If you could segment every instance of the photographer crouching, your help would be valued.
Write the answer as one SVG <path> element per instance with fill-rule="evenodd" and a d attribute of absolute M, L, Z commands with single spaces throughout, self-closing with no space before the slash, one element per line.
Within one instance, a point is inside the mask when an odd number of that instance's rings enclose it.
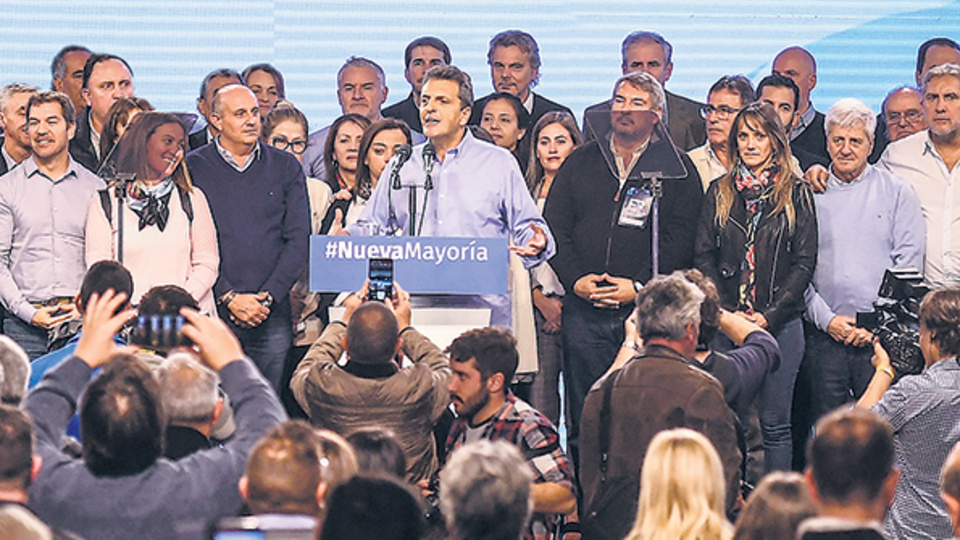
<path fill-rule="evenodd" d="M 900 538 L 932 537 L 945 538 L 952 535 L 951 523 L 939 492 L 939 470 L 953 445 L 960 441 L 960 327 L 960 288 L 948 288 L 933 291 L 926 295 L 919 309 L 919 342 L 925 364 L 923 373 L 905 377 L 893 384 L 897 374 L 892 366 L 890 357 L 877 340 L 874 344 L 875 355 L 872 361 L 876 370 L 865 392 L 857 403 L 858 407 L 869 408 L 889 421 L 894 431 L 896 447 L 896 463 L 901 472 L 892 507 L 886 518 L 886 528 L 891 537 Z"/>

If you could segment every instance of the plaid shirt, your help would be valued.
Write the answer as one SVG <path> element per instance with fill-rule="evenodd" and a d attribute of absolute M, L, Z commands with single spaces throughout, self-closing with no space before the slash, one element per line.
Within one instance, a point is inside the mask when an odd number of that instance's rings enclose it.
<path fill-rule="evenodd" d="M 494 416 L 487 420 L 483 429 L 482 438 L 491 441 L 502 440 L 515 444 L 527 460 L 535 475 L 534 483 L 556 483 L 575 493 L 572 466 L 561 446 L 557 430 L 548 419 L 530 405 L 508 392 L 505 402 Z M 560 517 L 559 515 L 534 513 L 524 536 L 525 540 L 546 540 L 554 537 Z M 459 417 L 452 426 L 446 442 L 447 455 L 464 444 L 468 423 L 465 418 Z"/>

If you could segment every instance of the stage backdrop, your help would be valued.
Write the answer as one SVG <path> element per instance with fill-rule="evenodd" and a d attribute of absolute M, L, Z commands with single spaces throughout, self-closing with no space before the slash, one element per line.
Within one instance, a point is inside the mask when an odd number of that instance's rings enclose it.
<path fill-rule="evenodd" d="M 942 35 L 960 38 L 960 4 L 935 0 L 669 0 L 595 0 L 575 2 L 559 0 L 418 1 L 202 0 L 2 0 L 0 10 L 0 84 L 20 81 L 50 87 L 49 61 L 61 46 L 72 42 L 125 57 L 134 68 L 137 93 L 162 110 L 192 111 L 203 75 L 219 66 L 241 69 L 255 62 L 271 62 L 286 75 L 287 96 L 308 115 L 313 129 L 326 125 L 340 113 L 334 96 L 336 71 L 349 55 L 364 55 L 380 63 L 388 73 L 389 104 L 404 98 L 410 89 L 403 77 L 404 44 L 421 35 L 437 35 L 451 46 L 454 63 L 472 74 L 478 96 L 491 91 L 486 55 L 488 40 L 501 29 L 526 29 L 538 39 L 543 63 L 538 91 L 571 107 L 579 116 L 587 105 L 606 99 L 619 72 L 619 45 L 625 34 L 638 29 L 657 30 L 673 43 L 675 68 L 667 89 L 703 101 L 709 85 L 721 75 L 743 73 L 755 82 L 769 72 L 771 59 L 782 47 L 797 44 L 811 49 L 819 61 L 819 82 L 812 96 L 816 107 L 825 112 L 839 97 L 859 97 L 876 111 L 885 93 L 894 86 L 912 83 L 916 48 L 925 38 Z"/>

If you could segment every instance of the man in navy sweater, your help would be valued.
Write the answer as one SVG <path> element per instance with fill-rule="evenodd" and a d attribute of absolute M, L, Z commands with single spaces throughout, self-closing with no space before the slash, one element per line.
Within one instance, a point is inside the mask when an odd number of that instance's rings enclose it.
<path fill-rule="evenodd" d="M 217 229 L 221 262 L 219 278 L 213 287 L 221 317 L 228 322 L 249 355 L 272 385 L 279 390 L 284 359 L 292 342 L 292 329 L 288 292 L 306 267 L 309 227 L 305 181 L 300 165 L 293 156 L 259 142 L 260 124 L 257 98 L 249 89 L 240 85 L 230 85 L 221 89 L 213 98 L 211 119 L 220 134 L 213 142 L 189 154 L 187 163 L 194 182 L 207 196 Z"/>

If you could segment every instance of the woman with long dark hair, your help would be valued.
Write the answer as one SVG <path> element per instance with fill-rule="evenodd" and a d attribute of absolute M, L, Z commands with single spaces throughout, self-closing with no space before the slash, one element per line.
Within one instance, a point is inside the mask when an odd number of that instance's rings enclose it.
<path fill-rule="evenodd" d="M 723 307 L 767 329 L 777 338 L 782 354 L 780 368 L 766 377 L 760 396 L 760 419 L 764 445 L 766 470 L 790 470 L 792 463 L 791 410 L 794 387 L 804 349 L 804 337 L 801 318 L 804 308 L 804 293 L 815 269 L 817 254 L 817 225 L 812 192 L 792 171 L 791 154 L 787 137 L 773 108 L 766 103 L 753 103 L 739 111 L 731 129 L 729 146 L 731 170 L 712 182 L 705 196 L 695 251 L 695 265 L 716 283 Z"/>
<path fill-rule="evenodd" d="M 334 220 L 339 218 L 341 226 L 345 227 L 357 220 L 367 199 L 360 197 L 357 180 L 360 142 L 366 129 L 370 125 L 370 121 L 362 115 L 350 113 L 336 119 L 329 130 L 323 153 L 323 159 L 325 170 L 325 179 L 334 194 L 334 200 L 328 209 L 321 228 L 321 233 L 328 233 Z"/>
<path fill-rule="evenodd" d="M 560 413 L 559 378 L 562 368 L 561 313 L 564 288 L 549 265 L 543 264 L 530 270 L 530 283 L 535 319 L 537 344 L 538 370 L 532 386 L 532 401 L 535 407 L 554 423 L 558 424 Z M 555 111 L 544 114 L 532 129 L 526 179 L 531 195 L 542 213 L 545 201 L 557 172 L 565 160 L 582 142 L 582 136 L 573 117 L 565 111 Z"/>

